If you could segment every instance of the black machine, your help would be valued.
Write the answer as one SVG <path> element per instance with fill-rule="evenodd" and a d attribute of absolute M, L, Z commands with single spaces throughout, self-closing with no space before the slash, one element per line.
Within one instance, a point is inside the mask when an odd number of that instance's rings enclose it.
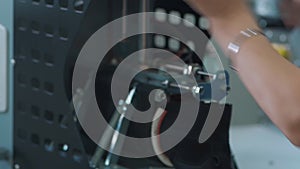
<path fill-rule="evenodd" d="M 97 78 L 95 82 L 97 102 L 107 121 L 111 121 L 115 118 L 120 119 L 120 113 L 116 116 L 113 112 L 119 109 L 113 104 L 110 85 L 114 71 L 126 56 L 142 48 L 161 48 L 170 51 L 179 57 L 188 65 L 192 73 L 196 77 L 198 86 L 192 90 L 187 90 L 186 94 L 191 95 L 191 99 L 196 99 L 200 95 L 201 101 L 196 122 L 185 138 L 173 148 L 163 154 L 172 162 L 172 168 L 156 156 L 145 158 L 128 158 L 115 155 L 105 151 L 92 141 L 82 128 L 75 114 L 72 99 L 72 83 L 73 71 L 77 57 L 84 44 L 92 35 L 96 31 L 109 22 L 126 15 L 142 12 L 154 12 L 158 9 L 163 9 L 167 14 L 174 10 L 182 16 L 187 13 L 191 14 L 196 18 L 201 18 L 181 0 L 124 0 L 120 1 L 104 0 L 15 0 L 15 48 L 14 55 L 16 62 L 15 68 L 14 103 L 15 114 L 14 125 L 14 160 L 15 168 L 28 169 L 51 169 L 55 168 L 64 169 L 119 168 L 163 168 L 202 169 L 237 169 L 230 150 L 229 141 L 229 128 L 231 116 L 231 105 L 218 102 L 211 102 L 210 87 L 211 83 L 219 85 L 218 76 L 225 76 L 226 86 L 221 88 L 226 94 L 229 89 L 229 78 L 226 72 L 218 72 L 214 75 L 208 74 L 202 62 L 189 47 L 181 43 L 176 51 L 169 49 L 167 45 L 158 47 L 154 41 L 155 34 L 139 35 L 127 38 L 115 46 L 108 52 L 97 73 Z M 148 95 L 154 88 L 163 90 L 167 100 L 166 114 L 159 128 L 161 132 L 167 130 L 177 118 L 181 102 L 186 102 L 190 100 L 180 100 L 180 94 L 179 89 L 185 86 L 177 84 L 169 75 L 162 71 L 150 69 L 138 74 L 132 82 L 131 89 L 135 89 L 135 94 L 131 101 L 138 110 L 145 110 L 149 108 Z M 211 104 L 225 108 L 220 123 L 211 137 L 205 143 L 199 143 L 198 139 L 208 115 L 209 109 Z M 151 136 L 151 123 L 141 124 L 124 119 L 125 131 L 121 128 L 119 132 L 132 137 L 142 138 Z M 213 98 L 218 101 L 226 96 L 221 94 L 220 98 Z M 80 97 L 85 99 L 84 89 Z M 196 19 L 196 25 L 200 24 L 200 20 Z M 84 111 L 89 112 L 88 105 Z M 165 37 L 168 45 L 169 37 Z M 109 165 L 104 163 L 109 159 Z M 208 35 L 207 30 L 202 30 Z M 210 76 L 214 76 L 212 81 Z M 167 79 L 169 83 L 164 83 Z"/>

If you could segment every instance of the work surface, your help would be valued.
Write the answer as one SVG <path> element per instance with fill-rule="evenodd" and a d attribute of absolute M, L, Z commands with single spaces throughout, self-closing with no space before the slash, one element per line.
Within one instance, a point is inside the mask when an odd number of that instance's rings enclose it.
<path fill-rule="evenodd" d="M 230 133 L 230 137 L 231 147 L 238 165 L 239 169 L 300 169 L 300 149 L 292 145 L 278 129 L 273 126 L 269 125 L 250 125 L 248 126 L 239 126 L 231 127 Z"/>

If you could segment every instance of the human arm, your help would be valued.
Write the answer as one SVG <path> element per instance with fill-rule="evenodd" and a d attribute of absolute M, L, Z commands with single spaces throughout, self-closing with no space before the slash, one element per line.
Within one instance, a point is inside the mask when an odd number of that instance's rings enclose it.
<path fill-rule="evenodd" d="M 240 78 L 256 101 L 269 117 L 290 140 L 295 145 L 300 146 L 300 70 L 279 55 L 272 47 L 266 38 L 262 36 L 258 36 L 246 40 L 241 44 L 241 48 L 238 54 L 229 56 L 233 64 L 237 69 Z M 229 0 L 225 1 L 215 0 L 186 0 L 190 5 L 191 7 L 207 16 L 210 22 L 212 35 L 226 54 L 228 50 L 227 47 L 230 42 L 233 42 L 241 30 L 245 30 L 248 28 L 255 29 L 259 29 L 254 18 L 244 2 L 240 0 Z"/>

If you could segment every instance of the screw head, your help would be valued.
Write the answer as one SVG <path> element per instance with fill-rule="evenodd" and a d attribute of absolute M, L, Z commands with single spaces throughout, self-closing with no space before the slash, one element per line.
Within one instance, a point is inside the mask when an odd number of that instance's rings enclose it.
<path fill-rule="evenodd" d="M 164 91 L 162 90 L 157 90 L 155 94 L 154 99 L 156 102 L 160 102 L 164 101 L 167 97 Z"/>

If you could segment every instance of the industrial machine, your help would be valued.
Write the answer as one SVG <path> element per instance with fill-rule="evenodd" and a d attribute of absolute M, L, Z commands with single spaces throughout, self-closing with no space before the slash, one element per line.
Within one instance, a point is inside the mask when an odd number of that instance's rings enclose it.
<path fill-rule="evenodd" d="M 76 168 L 80 169 L 97 168 L 164 168 L 237 169 L 229 145 L 229 127 L 231 115 L 231 106 L 222 101 L 226 96 L 230 88 L 228 75 L 226 71 L 221 70 L 210 73 L 193 50 L 195 45 L 187 45 L 175 39 L 154 33 L 142 34 L 126 38 L 115 45 L 106 55 L 97 71 L 95 82 L 91 84 L 88 77 L 82 80 L 81 91 L 72 90 L 72 80 L 77 59 L 86 41 L 99 29 L 108 23 L 120 17 L 142 12 L 150 12 L 165 13 L 185 18 L 209 35 L 205 29 L 204 19 L 191 9 L 182 0 L 133 0 L 129 1 L 91 0 L 14 0 L 14 57 L 15 61 L 14 78 L 14 169 L 29 169 Z M 134 158 L 119 156 L 98 146 L 85 131 L 76 115 L 76 110 L 80 109 L 80 113 L 87 114 L 91 111 L 87 91 L 90 85 L 95 85 L 95 94 L 98 105 L 106 120 L 115 130 L 103 136 L 110 150 L 114 150 L 116 145 L 123 144 L 118 139 L 119 133 L 136 138 L 144 138 L 161 133 L 169 129 L 179 116 L 180 105 L 196 100 L 200 103 L 198 113 L 195 119 L 195 123 L 184 139 L 167 151 L 150 157 Z M 113 75 L 118 67 L 127 56 L 139 50 L 149 48 L 157 48 L 169 51 L 182 60 L 186 66 L 164 64 L 163 57 L 155 62 L 145 55 L 138 64 L 140 68 L 155 64 L 162 69 L 142 69 L 132 80 L 128 90 L 128 95 L 120 100 L 119 106 L 115 106 L 111 92 L 111 86 Z M 163 101 L 166 105 L 163 116 L 156 121 L 147 123 L 137 123 L 124 118 L 124 114 L 133 110 L 129 108 L 125 110 L 121 109 L 131 104 L 138 110 L 148 110 L 151 106 L 147 98 L 154 89 L 161 89 L 153 95 L 158 107 Z M 198 141 L 207 120 L 210 116 L 209 111 L 212 105 L 223 108 L 219 123 L 211 136 L 203 144 Z M 153 148 L 155 152 L 164 139 L 154 141 Z M 196 85 L 189 84 L 189 76 L 196 78 Z M 189 99 L 183 101 L 179 95 L 187 95 Z M 212 86 L 217 87 L 217 93 L 212 95 Z M 82 66 L 82 71 L 88 71 L 89 67 Z M 129 66 L 125 74 L 129 74 L 132 70 Z M 175 81 L 174 76 L 182 81 Z M 165 72 L 172 72 L 173 76 Z M 171 22 L 167 19 L 162 22 Z M 199 47 L 205 49 L 206 45 Z"/>

